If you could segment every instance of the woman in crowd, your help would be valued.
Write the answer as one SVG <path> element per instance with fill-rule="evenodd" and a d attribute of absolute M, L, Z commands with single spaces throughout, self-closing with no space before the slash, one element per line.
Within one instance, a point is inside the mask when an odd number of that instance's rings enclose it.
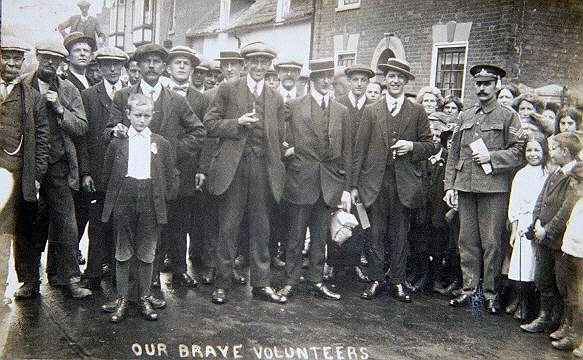
<path fill-rule="evenodd" d="M 423 106 L 427 115 L 437 111 L 440 111 L 444 104 L 444 99 L 441 92 L 438 88 L 429 86 L 430 87 L 424 87 L 420 89 L 416 97 L 416 101 Z"/>
<path fill-rule="evenodd" d="M 508 84 L 504 86 L 498 91 L 497 97 L 500 104 L 507 106 L 512 106 L 512 101 L 513 103 L 514 99 L 520 95 L 520 91 L 518 87 L 516 85 L 512 84 Z"/>
<path fill-rule="evenodd" d="M 457 119 L 458 115 L 463 109 L 463 104 L 462 102 L 457 96 L 453 95 L 448 95 L 444 100 L 443 112 L 449 115 L 453 120 L 454 121 Z"/>
<path fill-rule="evenodd" d="M 581 126 L 582 118 L 582 114 L 577 110 L 573 108 L 567 108 L 560 111 L 559 116 L 558 115 L 559 120 L 557 123 L 557 133 L 567 132 L 572 131 L 579 130 Z"/>
<path fill-rule="evenodd" d="M 544 134 L 544 129 L 542 123 L 542 112 L 544 108 L 544 102 L 537 96 L 533 94 L 523 94 L 515 99 L 513 103 L 513 108 L 519 113 L 522 126 L 525 131 L 528 135 L 539 132 Z M 547 136 L 552 134 L 546 134 Z"/>

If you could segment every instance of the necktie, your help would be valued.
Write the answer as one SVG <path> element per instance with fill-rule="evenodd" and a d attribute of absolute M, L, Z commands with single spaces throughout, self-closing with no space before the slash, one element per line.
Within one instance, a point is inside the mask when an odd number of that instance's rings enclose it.
<path fill-rule="evenodd" d="M 254 88 L 253 89 L 253 93 L 254 97 L 257 97 L 255 98 L 259 97 L 258 88 L 258 84 L 255 84 Z"/>
<path fill-rule="evenodd" d="M 291 95 L 288 93 L 286 96 L 286 102 L 290 100 L 291 99 Z"/>
<path fill-rule="evenodd" d="M 153 88 L 150 93 L 150 97 L 152 100 L 153 102 L 154 100 L 155 91 Z"/>
<path fill-rule="evenodd" d="M 324 112 L 326 109 L 326 105 L 324 99 L 322 99 L 321 104 L 321 108 Z"/>
<path fill-rule="evenodd" d="M 391 103 L 390 108 L 391 109 L 389 109 L 392 116 L 395 116 L 397 113 L 397 104 L 398 103 L 395 102 Z"/>

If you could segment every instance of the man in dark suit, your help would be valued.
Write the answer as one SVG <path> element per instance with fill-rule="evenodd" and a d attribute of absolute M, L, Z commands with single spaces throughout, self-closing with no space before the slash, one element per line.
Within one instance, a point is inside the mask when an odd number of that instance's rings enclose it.
<path fill-rule="evenodd" d="M 25 53 L 29 51 L 28 46 L 17 38 L 3 35 L 1 40 L 0 79 L 0 146 L 0 172 L 3 176 L 0 181 L 5 190 L 8 185 L 7 178 L 11 179 L 14 185 L 0 212 L 0 297 L 4 297 L 6 286 L 10 248 L 14 240 L 15 257 L 17 255 L 17 264 L 22 264 L 22 258 L 33 245 L 34 241 L 30 231 L 30 219 L 35 217 L 37 194 L 48 166 L 49 142 L 49 126 L 47 121 L 45 103 L 38 92 L 20 81 L 19 77 Z M 39 275 L 37 265 L 36 269 L 26 268 L 18 272 L 20 282 L 24 283 L 23 287 L 17 290 L 17 296 L 32 297 L 34 289 L 38 290 Z"/>
<path fill-rule="evenodd" d="M 458 207 L 460 220 L 459 245 L 463 278 L 463 293 L 449 302 L 451 306 L 461 307 L 470 304 L 472 296 L 478 287 L 482 274 L 486 310 L 492 314 L 498 314 L 500 310 L 500 302 L 497 291 L 502 261 L 502 252 L 501 239 L 506 219 L 510 185 L 512 180 L 513 170 L 522 164 L 524 141 L 522 127 L 517 113 L 511 109 L 499 104 L 496 97 L 496 92 L 501 78 L 505 76 L 505 71 L 497 66 L 487 65 L 476 65 L 469 70 L 474 79 L 476 94 L 479 100 L 478 104 L 462 112 L 458 118 L 459 129 L 454 133 L 450 154 L 447 160 L 444 187 L 446 193 L 444 199 L 450 207 Z M 486 148 L 472 149 L 473 143 L 481 138 Z"/>
<path fill-rule="evenodd" d="M 65 77 L 81 92 L 90 87 L 89 81 L 86 76 L 86 71 L 90 61 L 92 52 L 96 49 L 95 40 L 85 35 L 81 32 L 72 32 L 64 38 L 64 45 L 69 53 L 69 66 Z M 90 212 L 90 204 L 92 200 L 91 194 L 83 191 L 76 191 L 74 194 L 75 210 L 77 222 L 78 234 L 78 242 L 80 242 L 89 220 Z M 80 265 L 84 265 L 85 261 L 80 250 L 78 250 L 78 261 Z M 77 142 L 77 151 L 80 152 L 79 145 Z"/>
<path fill-rule="evenodd" d="M 102 81 L 86 90 L 82 91 L 81 94 L 88 121 L 88 133 L 79 139 L 79 163 L 81 179 L 81 190 L 85 197 L 92 200 L 89 204 L 89 223 L 88 232 L 89 242 L 87 260 L 87 267 L 84 273 L 85 285 L 89 288 L 99 288 L 100 281 L 103 274 L 102 265 L 107 264 L 109 269 L 113 269 L 112 255 L 114 247 L 110 224 L 105 224 L 101 222 L 106 186 L 102 178 L 102 168 L 107 147 L 102 137 L 110 116 L 110 111 L 114 94 L 122 88 L 120 79 L 121 73 L 128 56 L 120 49 L 113 47 L 103 47 L 94 54 L 101 73 L 104 77 Z"/>
<path fill-rule="evenodd" d="M 140 67 L 142 78 L 139 84 L 118 91 L 114 96 L 110 120 L 104 132 L 106 142 L 113 137 L 127 137 L 128 120 L 124 113 L 129 95 L 140 92 L 154 100 L 154 116 L 150 125 L 151 131 L 160 135 L 167 139 L 176 153 L 176 167 L 180 173 L 179 180 L 182 184 L 187 181 L 188 168 L 203 144 L 206 132 L 201 122 L 191 108 L 186 99 L 161 84 L 160 77 L 166 68 L 167 49 L 155 44 L 148 44 L 138 47 L 134 56 Z M 153 287 L 160 287 L 159 276 L 161 264 L 163 258 L 159 252 L 154 264 Z M 168 203 L 169 219 L 178 218 L 183 209 L 173 203 Z M 163 233 L 168 232 L 164 228 Z M 189 282 L 184 284 L 190 286 Z"/>
<path fill-rule="evenodd" d="M 265 86 L 264 77 L 275 56 L 275 51 L 262 42 L 254 42 L 240 49 L 249 75 L 243 78 L 235 78 L 221 85 L 204 120 L 209 136 L 219 137 L 219 148 L 209 165 L 208 178 L 208 187 L 211 194 L 219 196 L 218 202 L 219 234 L 217 245 L 217 276 L 216 287 L 212 297 L 214 303 L 221 304 L 226 301 L 226 289 L 231 286 L 232 273 L 242 219 L 247 215 L 249 231 L 251 282 L 253 289 L 253 295 L 264 300 L 280 303 L 286 302 L 286 298 L 277 295 L 270 285 L 270 265 L 269 242 L 270 230 L 269 213 L 273 200 L 279 202 L 282 193 L 285 170 L 282 162 L 283 120 L 283 100 L 275 91 Z"/>
<path fill-rule="evenodd" d="M 379 64 L 379 69 L 385 72 L 388 90 L 385 100 L 366 106 L 357 135 L 354 153 L 353 196 L 355 203 L 362 201 L 370 217 L 371 226 L 370 241 L 367 241 L 365 249 L 369 264 L 369 276 L 372 281 L 360 296 L 364 299 L 371 299 L 378 295 L 380 286 L 384 277 L 383 266 L 385 258 L 385 238 L 390 239 L 390 270 L 388 274 L 391 293 L 399 301 L 410 302 L 411 298 L 404 287 L 408 246 L 407 235 L 409 224 L 409 210 L 420 206 L 422 201 L 422 188 L 419 161 L 426 159 L 438 150 L 433 143 L 426 114 L 421 106 L 404 100 L 404 86 L 414 77 L 407 62 L 391 57 L 386 64 Z"/>
<path fill-rule="evenodd" d="M 204 182 L 204 178 L 197 174 L 198 167 L 199 153 L 195 153 L 188 161 L 182 161 L 180 186 L 177 198 L 170 206 L 181 210 L 174 212 L 176 216 L 169 218 L 162 239 L 165 243 L 170 264 L 170 269 L 173 274 L 173 284 L 194 287 L 199 283 L 188 274 L 186 266 L 187 233 L 190 233 L 191 242 L 194 236 L 193 227 L 193 213 L 197 202 L 195 197 Z M 200 60 L 193 50 L 184 46 L 178 46 L 171 49 L 167 58 L 167 71 L 170 76 L 169 88 L 173 90 L 179 95 L 186 98 L 191 108 L 200 120 L 204 117 L 208 103 L 206 96 L 197 91 L 191 86 L 189 81 L 193 68 L 199 64 Z M 200 227 L 195 233 L 204 233 Z"/>
<path fill-rule="evenodd" d="M 287 140 L 289 147 L 285 154 L 289 161 L 283 196 L 287 203 L 290 220 L 286 256 L 286 286 L 277 293 L 286 297 L 291 296 L 299 283 L 302 267 L 302 253 L 307 227 L 310 227 L 311 241 L 309 253 L 310 263 L 307 279 L 311 284 L 316 295 L 326 299 L 339 300 L 341 296 L 329 289 L 322 283 L 323 271 L 326 254 L 325 250 L 330 226 L 330 214 L 333 208 L 342 207 L 349 212 L 351 206 L 350 189 L 350 174 L 352 162 L 352 146 L 347 108 L 331 99 L 329 94 L 334 73 L 334 59 L 320 59 L 310 61 L 311 79 L 312 84 L 310 94 L 286 103 Z"/>
<path fill-rule="evenodd" d="M 357 64 L 353 64 L 344 70 L 350 85 L 350 91 L 345 95 L 336 99 L 338 102 L 347 107 L 349 115 L 349 121 L 351 128 L 352 142 L 352 146 L 354 146 L 359 125 L 366 105 L 370 104 L 365 94 L 366 90 L 371 78 L 375 76 L 374 71 L 365 65 Z M 333 242 L 329 242 L 328 247 L 328 258 L 327 263 L 334 268 L 333 274 L 336 279 L 342 272 L 342 268 L 352 270 L 360 282 L 369 282 L 369 279 L 360 266 L 360 261 L 366 233 L 360 226 L 353 230 L 353 236 L 345 242 L 341 248 Z M 353 210 L 354 215 L 357 216 L 354 208 Z"/>
<path fill-rule="evenodd" d="M 61 43 L 47 41 L 36 45 L 38 69 L 25 77 L 23 81 L 39 91 L 46 101 L 50 136 L 49 163 L 47 173 L 41 184 L 39 214 L 37 219 L 40 247 L 29 250 L 16 258 L 22 261 L 17 266 L 17 273 L 20 269 L 36 272 L 29 278 L 36 277 L 36 280 L 27 286 L 17 297 L 29 297 L 38 293 L 38 269 L 41 254 L 47 239 L 48 229 L 51 224 L 52 231 L 49 241 L 47 265 L 47 273 L 51 284 L 65 286 L 73 298 L 80 299 L 91 295 L 91 291 L 80 286 L 80 273 L 77 257 L 78 244 L 73 191 L 79 191 L 77 151 L 73 140 L 84 135 L 87 130 L 87 121 L 80 93 L 72 83 L 57 76 L 57 69 L 68 53 Z"/>
<path fill-rule="evenodd" d="M 102 44 L 105 40 L 105 34 L 100 29 L 99 21 L 95 17 L 87 15 L 91 5 L 88 1 L 82 0 L 77 3 L 77 5 L 82 13 L 79 15 L 74 15 L 70 17 L 65 21 L 57 25 L 57 28 L 63 37 L 67 37 L 66 29 L 69 28 L 69 34 L 73 32 L 80 32 L 92 39 L 95 43 L 98 37 Z"/>

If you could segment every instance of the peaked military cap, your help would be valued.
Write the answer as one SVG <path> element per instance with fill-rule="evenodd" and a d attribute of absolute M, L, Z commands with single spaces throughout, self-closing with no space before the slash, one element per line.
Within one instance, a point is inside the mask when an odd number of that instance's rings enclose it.
<path fill-rule="evenodd" d="M 470 70 L 470 74 L 473 76 L 476 81 L 484 81 L 499 80 L 506 76 L 506 72 L 501 68 L 494 65 L 485 64 L 483 65 L 477 65 L 473 66 Z"/>
<path fill-rule="evenodd" d="M 92 51 L 96 51 L 96 43 L 95 39 L 85 35 L 84 33 L 77 31 L 76 32 L 72 32 L 67 35 L 64 39 L 63 43 L 65 48 L 69 51 L 70 51 L 72 46 L 75 44 L 82 42 L 86 43 L 91 47 Z"/>

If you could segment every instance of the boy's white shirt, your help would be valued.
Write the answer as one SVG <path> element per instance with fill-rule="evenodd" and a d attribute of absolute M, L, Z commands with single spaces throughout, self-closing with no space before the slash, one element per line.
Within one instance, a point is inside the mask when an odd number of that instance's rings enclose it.
<path fill-rule="evenodd" d="M 128 166 L 127 177 L 131 177 L 137 179 L 151 179 L 151 130 L 146 127 L 143 131 L 139 132 L 132 126 L 130 126 L 127 133 L 129 142 L 128 155 Z"/>

